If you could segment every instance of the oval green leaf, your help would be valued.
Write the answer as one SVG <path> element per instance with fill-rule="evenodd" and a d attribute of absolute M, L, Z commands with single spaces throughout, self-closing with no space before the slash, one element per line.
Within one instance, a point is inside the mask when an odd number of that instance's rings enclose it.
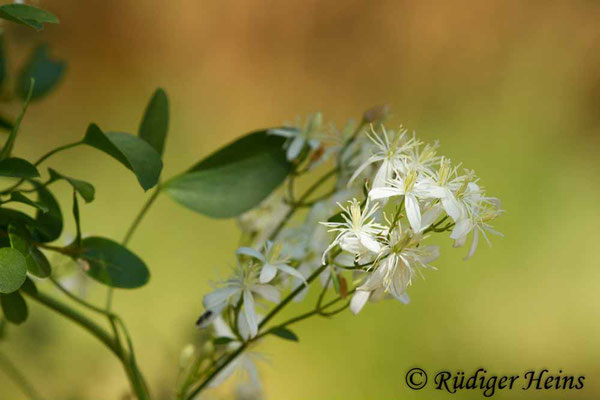
<path fill-rule="evenodd" d="M 162 162 L 160 156 L 152 146 L 136 136 L 130 134 L 118 132 L 110 132 L 104 133 L 96 124 L 91 124 L 87 130 L 83 142 L 99 150 L 104 152 L 123 164 L 127 168 L 134 172 L 140 184 L 144 190 L 148 190 L 157 184 L 162 168 Z"/>
<path fill-rule="evenodd" d="M 66 67 L 66 63 L 62 61 L 54 61 L 48 57 L 48 45 L 40 45 L 34 50 L 26 64 L 22 70 L 19 77 L 17 92 L 22 98 L 26 98 L 28 92 L 30 88 L 32 77 L 35 81 L 32 93 L 32 101 L 43 97 L 49 93 L 55 88 L 62 78 Z"/>
<path fill-rule="evenodd" d="M 20 324 L 24 322 L 27 318 L 28 314 L 28 310 L 27 305 L 22 295 L 18 292 L 14 292 L 9 294 L 0 294 L 0 304 L 2 308 L 3 313 L 6 320 L 14 324 Z"/>
<path fill-rule="evenodd" d="M 219 150 L 193 167 L 188 171 L 173 178 L 166 183 L 164 188 L 175 201 L 197 212 L 216 218 L 227 218 L 237 216 L 257 205 L 285 180 L 292 168 L 292 164 L 287 161 L 284 149 L 285 138 L 269 134 L 265 131 L 259 131 L 247 135 Z"/>
<path fill-rule="evenodd" d="M 58 18 L 48 11 L 39 8 L 24 4 L 8 4 L 0 6 L 0 18 L 1 18 L 27 26 L 28 26 L 37 30 L 43 30 L 43 23 L 52 23 L 56 24 L 59 23 Z"/>
<path fill-rule="evenodd" d="M 50 242 L 59 238 L 62 232 L 63 226 L 63 216 L 58 202 L 49 190 L 38 182 L 31 181 L 36 188 L 38 195 L 38 202 L 49 211 L 46 212 L 38 211 L 35 219 L 38 226 L 34 231 L 34 237 L 37 241 L 46 242 Z"/>
<path fill-rule="evenodd" d="M 292 331 L 287 328 L 283 327 L 279 326 L 281 327 L 276 327 L 271 329 L 269 332 L 274 335 L 286 340 L 294 341 L 298 342 L 299 340 L 298 336 Z"/>
<path fill-rule="evenodd" d="M 143 286 L 149 281 L 149 271 L 145 264 L 140 258 L 123 246 L 109 239 L 98 237 L 89 237 L 82 240 L 83 251 L 81 257 L 89 263 L 89 268 L 86 272 L 90 276 L 96 280 L 104 284 L 112 287 L 129 289 Z"/>
<path fill-rule="evenodd" d="M 8 233 L 11 247 L 16 250 L 18 250 L 25 259 L 28 272 L 40 278 L 45 278 L 51 275 L 51 267 L 49 262 L 43 253 L 32 244 L 32 239 L 26 231 L 11 225 L 8 228 Z"/>
<path fill-rule="evenodd" d="M 146 109 L 139 128 L 138 136 L 144 140 L 154 148 L 158 154 L 162 156 L 168 129 L 169 119 L 169 107 L 167 95 L 163 89 L 159 88 L 154 93 Z"/>
<path fill-rule="evenodd" d="M 12 192 L 8 201 L 11 202 L 16 202 L 28 205 L 33 207 L 43 212 L 47 212 L 48 208 L 44 205 L 34 201 L 30 199 L 26 196 L 24 195 L 20 192 Z"/>
<path fill-rule="evenodd" d="M 5 294 L 14 292 L 19 289 L 25 280 L 27 271 L 27 265 L 25 259 L 21 253 L 13 248 L 6 247 L 0 249 L 0 293 L 5 293 Z"/>
<path fill-rule="evenodd" d="M 19 158 L 8 158 L 0 161 L 0 176 L 8 177 L 21 178 L 32 178 L 39 177 L 39 173 L 35 166 L 23 159 Z"/>
<path fill-rule="evenodd" d="M 95 197 L 95 189 L 93 185 L 85 181 L 80 180 L 66 176 L 62 174 L 51 168 L 47 168 L 50 175 L 50 183 L 61 179 L 66 181 L 79 193 L 86 203 L 93 201 Z"/>

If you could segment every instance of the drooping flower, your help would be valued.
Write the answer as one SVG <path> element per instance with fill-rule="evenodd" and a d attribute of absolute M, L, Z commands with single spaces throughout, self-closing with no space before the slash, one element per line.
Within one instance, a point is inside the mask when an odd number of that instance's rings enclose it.
<path fill-rule="evenodd" d="M 251 263 L 249 264 L 238 264 L 234 271 L 234 275 L 221 283 L 220 287 L 205 296 L 203 302 L 206 311 L 199 319 L 197 324 L 202 327 L 206 326 L 211 322 L 229 305 L 241 305 L 239 319 L 245 319 L 244 323 L 249 327 L 250 336 L 255 337 L 258 331 L 258 326 L 255 308 L 255 300 L 254 296 L 257 295 L 261 298 L 274 303 L 279 303 L 280 299 L 280 293 L 278 289 L 271 285 L 259 282 L 259 270 L 255 264 Z"/>
<path fill-rule="evenodd" d="M 283 246 L 281 242 L 274 243 L 268 240 L 264 249 L 264 254 L 252 248 L 246 247 L 242 247 L 235 251 L 237 255 L 245 255 L 260 261 L 261 270 L 259 279 L 260 283 L 268 283 L 274 279 L 278 270 L 300 279 L 304 279 L 301 273 L 297 270 L 289 265 L 289 258 L 282 255 Z"/>
<path fill-rule="evenodd" d="M 422 236 L 411 231 L 398 228 L 391 232 L 382 251 L 362 285 L 358 287 L 351 301 L 350 308 L 353 313 L 357 314 L 374 294 L 380 297 L 384 294 L 390 294 L 399 301 L 407 303 L 408 299 L 406 292 L 407 287 L 411 284 L 414 277 L 421 268 L 434 268 L 427 265 L 439 257 L 439 248 L 435 246 L 424 246 L 420 244 Z"/>
<path fill-rule="evenodd" d="M 376 222 L 373 216 L 379 210 L 379 204 L 370 205 L 368 198 L 362 210 L 360 202 L 356 199 L 352 199 L 346 207 L 339 205 L 343 209 L 341 216 L 345 222 L 322 222 L 320 223 L 329 228 L 329 232 L 337 232 L 337 236 L 334 240 L 324 252 L 322 258 L 322 263 L 326 263 L 326 256 L 336 245 L 340 245 L 341 249 L 360 257 L 370 252 L 377 254 L 381 249 L 381 245 L 378 240 L 385 228 L 384 226 Z"/>
<path fill-rule="evenodd" d="M 210 387 L 217 387 L 234 374 L 240 375 L 241 381 L 238 386 L 243 386 L 245 390 L 250 390 L 254 393 L 262 393 L 262 385 L 260 381 L 258 370 L 255 362 L 263 358 L 262 354 L 252 351 L 245 351 L 223 369 L 210 383 Z M 219 316 L 213 322 L 216 337 L 225 337 L 233 340 L 226 345 L 229 351 L 235 351 L 241 344 L 236 340 L 238 339 L 223 319 Z M 244 340 L 248 340 L 251 336 L 247 328 L 243 326 L 243 322 L 241 320 L 238 324 L 238 331 Z"/>
<path fill-rule="evenodd" d="M 319 147 L 320 141 L 316 139 L 316 136 L 320 131 L 322 123 L 322 113 L 315 113 L 308 118 L 303 129 L 300 129 L 296 127 L 287 127 L 270 129 L 267 133 L 288 138 L 285 145 L 286 151 L 286 156 L 289 161 L 294 161 L 299 157 L 306 146 L 313 150 Z"/>
<path fill-rule="evenodd" d="M 393 132 L 388 133 L 382 126 L 383 137 L 379 136 L 371 126 L 371 132 L 367 132 L 368 136 L 375 145 L 375 150 L 369 158 L 358 167 L 350 179 L 348 184 L 351 184 L 361 172 L 371 164 L 382 162 L 373 180 L 372 188 L 377 188 L 385 186 L 388 181 L 393 177 L 396 166 L 400 161 L 402 155 L 407 151 L 418 144 L 417 140 L 413 137 L 407 139 L 406 130 L 401 130 L 397 133 Z"/>
<path fill-rule="evenodd" d="M 461 216 L 454 228 L 450 236 L 454 241 L 454 247 L 462 247 L 466 242 L 468 235 L 473 231 L 473 237 L 470 248 L 465 260 L 472 257 L 478 245 L 479 237 L 479 232 L 483 235 L 488 245 L 492 245 L 486 233 L 489 232 L 498 236 L 503 235 L 492 228 L 490 222 L 494 220 L 502 213 L 500 201 L 496 198 L 486 196 L 481 188 L 474 182 L 469 182 L 466 186 L 466 190 L 458 195 L 461 203 Z"/>

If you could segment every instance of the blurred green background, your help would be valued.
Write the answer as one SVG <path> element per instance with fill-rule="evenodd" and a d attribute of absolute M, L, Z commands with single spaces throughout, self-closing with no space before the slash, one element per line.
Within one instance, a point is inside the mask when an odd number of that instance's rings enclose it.
<path fill-rule="evenodd" d="M 52 95 L 31 106 L 23 123 L 15 153 L 35 159 L 50 148 L 81 138 L 89 121 L 106 129 L 135 132 L 147 100 L 158 85 L 166 89 L 171 101 L 171 122 L 163 177 L 171 176 L 238 136 L 252 129 L 273 126 L 317 110 L 339 126 L 375 103 L 392 105 L 391 126 L 402 123 L 426 140 L 440 139 L 442 152 L 478 172 L 488 192 L 501 198 L 506 212 L 496 225 L 506 238 L 494 238 L 493 248 L 482 245 L 472 260 L 462 262 L 466 249 L 453 250 L 447 241 L 441 241 L 443 254 L 429 273 L 409 290 L 413 302 L 408 306 L 392 301 L 368 305 L 357 318 L 346 312 L 332 320 L 314 319 L 296 326 L 300 344 L 270 338 L 259 345 L 270 361 L 260 366 L 266 393 L 269 399 L 482 399 L 481 391 L 466 391 L 452 395 L 429 388 L 415 392 L 406 387 L 403 374 L 416 365 L 431 373 L 441 369 L 473 371 L 481 366 L 497 374 L 518 374 L 541 367 L 587 377 L 581 391 L 502 391 L 494 399 L 600 399 L 600 256 L 598 250 L 600 145 L 600 1 L 315 1 L 96 1 L 56 0 L 37 3 L 58 15 L 62 22 L 39 33 L 4 24 L 12 66 L 17 66 L 36 42 L 50 43 L 54 56 L 68 61 L 67 77 Z M 234 220 L 212 220 L 185 210 L 165 197 L 158 200 L 130 245 L 151 266 L 152 280 L 144 289 L 117 292 L 114 305 L 131 327 L 140 362 L 157 399 L 169 399 L 181 348 L 199 335 L 193 326 L 210 281 L 229 269 L 238 237 Z M 128 391 L 123 372 L 116 359 L 84 331 L 32 304 L 30 318 L 22 327 L 9 329 L 9 340 L 0 345 L 50 399 L 119 399 Z M 53 157 L 47 165 L 97 184 L 96 202 L 82 207 L 83 231 L 120 239 L 145 198 L 131 173 L 99 152 L 82 148 Z M 23 395 L 0 373 L 0 399 L 24 399 Z M 92 284 L 90 298 L 101 302 L 106 290 Z M 56 185 L 57 193 L 69 204 L 67 186 Z M 304 307 L 300 303 L 287 312 L 290 316 Z M 21 105 L 14 104 L 7 110 L 15 114 Z M 66 234 L 75 232 L 72 223 L 67 223 Z"/>

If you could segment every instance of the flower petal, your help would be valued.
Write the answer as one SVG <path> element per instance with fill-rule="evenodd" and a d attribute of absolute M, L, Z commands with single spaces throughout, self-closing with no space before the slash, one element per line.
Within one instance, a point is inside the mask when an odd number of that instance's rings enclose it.
<path fill-rule="evenodd" d="M 359 313 L 364 306 L 368 300 L 371 293 L 367 291 L 357 290 L 353 296 L 350 303 L 350 309 L 353 314 L 356 315 Z"/>
<path fill-rule="evenodd" d="M 248 247 L 239 247 L 235 252 L 236 255 L 245 255 L 259 260 L 263 262 L 265 262 L 265 256 L 261 253 L 255 249 Z"/>
<path fill-rule="evenodd" d="M 243 292 L 243 307 L 244 315 L 248 324 L 250 332 L 250 337 L 256 336 L 258 331 L 258 325 L 256 319 L 254 300 L 250 290 L 246 289 Z"/>
<path fill-rule="evenodd" d="M 471 230 L 472 230 L 473 226 L 470 219 L 466 218 L 458 221 L 455 226 L 450 236 L 453 240 L 460 240 L 465 238 Z"/>
<path fill-rule="evenodd" d="M 274 265 L 268 264 L 264 264 L 261 271 L 259 279 L 260 283 L 267 283 L 271 281 L 276 275 L 277 271 L 277 269 Z"/>
<path fill-rule="evenodd" d="M 220 288 L 204 296 L 203 300 L 203 304 L 206 309 L 219 312 L 225 307 L 229 298 L 239 291 L 239 288 L 233 287 L 223 287 L 225 288 Z"/>
<path fill-rule="evenodd" d="M 455 222 L 459 220 L 462 214 L 462 210 L 460 205 L 454 196 L 450 191 L 446 189 L 446 193 L 444 197 L 442 197 L 441 201 L 443 206 L 447 213 Z"/>
<path fill-rule="evenodd" d="M 287 158 L 290 162 L 291 161 L 295 160 L 300 154 L 305 144 L 305 140 L 300 134 L 293 139 L 287 150 Z"/>
<path fill-rule="evenodd" d="M 358 235 L 359 237 L 360 243 L 369 250 L 375 253 L 377 253 L 381 250 L 381 246 L 379 242 L 371 236 L 367 234 L 363 233 L 359 233 Z"/>
<path fill-rule="evenodd" d="M 259 295 L 266 300 L 275 303 L 280 303 L 280 293 L 278 289 L 271 285 L 263 284 L 256 284 L 252 286 L 251 290 Z"/>
<path fill-rule="evenodd" d="M 292 267 L 285 264 L 277 264 L 275 267 L 280 270 L 290 275 L 302 280 L 306 285 L 306 281 L 304 277 L 297 269 L 293 268 Z"/>
<path fill-rule="evenodd" d="M 379 188 L 387 186 L 387 182 L 392 178 L 393 172 L 393 165 L 386 157 L 383 161 L 373 180 L 373 188 Z"/>
<path fill-rule="evenodd" d="M 396 188 L 386 187 L 378 187 L 380 188 L 375 188 L 370 191 L 369 194 L 369 198 L 375 200 L 392 197 L 392 196 L 396 196 L 403 195 L 404 191 L 400 189 Z"/>
<path fill-rule="evenodd" d="M 421 230 L 421 219 L 420 208 L 418 202 L 415 197 L 411 194 L 407 194 L 405 197 L 405 206 L 408 219 L 410 224 L 413 231 L 418 232 Z"/>

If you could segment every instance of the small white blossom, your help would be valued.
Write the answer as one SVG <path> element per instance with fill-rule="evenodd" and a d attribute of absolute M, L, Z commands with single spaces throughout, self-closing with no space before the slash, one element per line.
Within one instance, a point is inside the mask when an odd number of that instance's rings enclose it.
<path fill-rule="evenodd" d="M 410 149 L 418 144 L 415 138 L 406 139 L 406 130 L 402 130 L 398 133 L 392 132 L 388 133 L 382 126 L 383 134 L 383 138 L 378 135 L 371 126 L 371 132 L 366 133 L 374 144 L 376 149 L 370 157 L 358 167 L 350 179 L 348 184 L 352 183 L 361 172 L 371 164 L 382 162 L 373 180 L 372 188 L 377 188 L 385 186 L 388 181 L 393 177 L 395 167 L 400 161 L 403 154 Z"/>
<path fill-rule="evenodd" d="M 502 233 L 495 231 L 489 223 L 494 220 L 502 213 L 500 200 L 494 198 L 485 196 L 483 192 L 475 182 L 469 182 L 466 186 L 466 190 L 458 196 L 461 203 L 461 216 L 459 220 L 456 224 L 450 236 L 454 241 L 454 247 L 462 247 L 466 242 L 468 235 L 473 231 L 473 237 L 468 254 L 465 259 L 471 258 L 476 250 L 478 244 L 479 232 L 483 235 L 488 245 L 492 245 L 485 231 L 502 237 Z"/>
<path fill-rule="evenodd" d="M 413 234 L 411 230 L 403 231 L 398 229 L 391 232 L 390 236 L 378 259 L 362 285 L 358 287 L 351 301 L 350 309 L 356 315 L 363 307 L 373 292 L 380 296 L 384 293 L 388 293 L 401 302 L 408 303 L 406 289 L 420 268 L 432 268 L 428 264 L 439 257 L 439 248 L 435 246 L 420 246 L 421 236 Z"/>
<path fill-rule="evenodd" d="M 279 303 L 280 299 L 280 294 L 277 288 L 268 284 L 260 283 L 258 276 L 258 270 L 254 264 L 248 265 L 238 265 L 234 272 L 234 276 L 221 283 L 221 287 L 206 295 L 203 300 L 203 304 L 206 310 L 207 317 L 204 321 L 201 316 L 198 325 L 205 326 L 221 313 L 222 310 L 229 305 L 236 305 L 241 302 L 241 308 L 239 318 L 240 320 L 245 319 L 244 323 L 249 327 L 250 336 L 255 337 L 258 331 L 258 326 L 255 308 L 255 301 L 254 296 L 257 295 L 266 300 L 275 303 Z"/>
<path fill-rule="evenodd" d="M 404 196 L 404 206 L 406 210 L 407 217 L 410 223 L 412 228 L 415 232 L 419 232 L 422 228 L 421 208 L 419 204 L 419 199 L 427 198 L 429 194 L 429 186 L 423 180 L 421 176 L 417 171 L 412 170 L 403 175 L 397 174 L 396 178 L 388 180 L 387 186 L 372 189 L 369 193 L 370 198 L 376 200 L 385 199 L 396 196 Z"/>
<path fill-rule="evenodd" d="M 255 393 L 262 393 L 262 385 L 260 381 L 256 361 L 263 358 L 262 354 L 251 351 L 245 351 L 237 357 L 210 382 L 210 387 L 216 387 L 220 385 L 232 375 L 237 374 L 243 381 L 237 385 L 242 385 L 245 389 Z M 226 345 L 231 352 L 237 349 L 240 345 L 235 334 L 220 316 L 213 321 L 213 326 L 217 337 L 226 337 L 233 340 Z M 239 325 L 240 335 L 246 340 L 251 337 L 249 332 Z"/>
<path fill-rule="evenodd" d="M 386 227 L 376 222 L 373 216 L 379 209 L 379 204 L 370 205 L 368 199 L 361 210 L 361 204 L 354 198 L 346 208 L 339 204 L 343 211 L 341 215 L 345 222 L 322 222 L 320 223 L 329 228 L 329 232 L 337 232 L 338 234 L 334 240 L 324 252 L 322 258 L 322 263 L 325 263 L 328 252 L 339 244 L 342 250 L 352 253 L 357 257 L 361 257 L 366 253 L 371 252 L 377 254 L 381 249 L 381 244 L 377 241 Z"/>
<path fill-rule="evenodd" d="M 301 129 L 294 127 L 287 127 L 270 129 L 267 133 L 288 138 L 285 145 L 286 151 L 286 156 L 289 161 L 293 161 L 298 158 L 306 146 L 313 150 L 319 147 L 320 143 L 315 137 L 320 131 L 322 123 L 322 117 L 321 113 L 315 113 L 309 117 L 303 129 Z"/>
<path fill-rule="evenodd" d="M 261 270 L 259 279 L 261 283 L 268 283 L 274 279 L 278 270 L 300 279 L 305 279 L 300 272 L 288 264 L 289 258 L 282 256 L 282 252 L 283 246 L 281 242 L 273 243 L 269 241 L 265 244 L 264 253 L 259 252 L 252 248 L 246 247 L 242 247 L 235 251 L 237 255 L 245 255 L 253 258 L 259 261 L 261 266 Z"/>

